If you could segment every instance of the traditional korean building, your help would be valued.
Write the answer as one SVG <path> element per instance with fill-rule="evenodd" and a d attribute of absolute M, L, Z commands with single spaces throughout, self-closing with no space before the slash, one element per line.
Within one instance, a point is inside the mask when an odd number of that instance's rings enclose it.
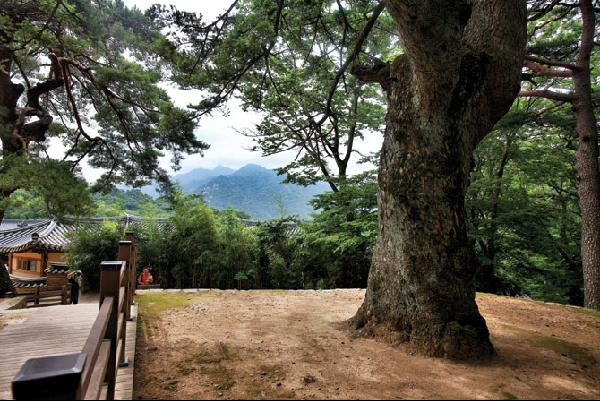
<path fill-rule="evenodd" d="M 0 231 L 0 253 L 8 255 L 8 270 L 11 275 L 27 278 L 44 277 L 48 268 L 63 267 L 65 260 L 65 246 L 69 244 L 68 234 L 76 229 L 76 225 L 60 223 L 54 220 L 44 220 L 37 222 L 31 223 L 21 227 Z"/>
<path fill-rule="evenodd" d="M 32 287 L 52 279 L 53 275 L 65 274 L 68 269 L 65 263 L 66 257 L 66 247 L 71 241 L 71 233 L 86 227 L 98 226 L 105 221 L 113 221 L 118 223 L 124 230 L 131 229 L 135 230 L 136 226 L 147 224 L 151 222 L 158 225 L 162 229 L 168 229 L 168 219 L 155 219 L 151 220 L 129 215 L 117 218 L 99 218 L 87 219 L 67 218 L 62 222 L 55 220 L 4 220 L 0 227 L 0 254 L 3 259 L 2 264 L 6 265 L 16 288 L 21 285 Z"/>

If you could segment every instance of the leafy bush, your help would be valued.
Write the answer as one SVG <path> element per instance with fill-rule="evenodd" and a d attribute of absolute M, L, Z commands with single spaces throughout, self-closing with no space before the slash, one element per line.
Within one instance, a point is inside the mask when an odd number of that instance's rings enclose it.
<path fill-rule="evenodd" d="M 170 269 L 168 268 L 171 256 L 170 247 L 171 242 L 167 230 L 159 228 L 156 222 L 151 221 L 145 224 L 139 224 L 134 227 L 137 237 L 137 274 L 140 274 L 143 268 L 149 268 L 154 278 L 155 284 L 159 284 L 165 288 L 168 286 Z"/>
<path fill-rule="evenodd" d="M 123 234 L 116 224 L 106 223 L 99 227 L 90 227 L 80 231 L 73 235 L 72 241 L 67 248 L 67 262 L 71 270 L 81 270 L 83 274 L 83 291 L 98 291 L 100 283 L 100 266 L 101 262 L 106 261 L 116 260 L 118 255 L 118 246 Z"/>

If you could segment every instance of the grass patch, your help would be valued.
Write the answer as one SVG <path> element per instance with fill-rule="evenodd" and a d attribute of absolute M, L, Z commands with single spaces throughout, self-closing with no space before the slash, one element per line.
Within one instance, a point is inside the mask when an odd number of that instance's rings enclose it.
<path fill-rule="evenodd" d="M 182 376 L 188 376 L 194 373 L 198 372 L 205 377 L 214 390 L 223 391 L 230 390 L 236 383 L 231 373 L 223 363 L 236 359 L 237 355 L 224 343 L 220 342 L 210 350 L 203 349 L 198 346 L 190 348 L 188 354 L 176 364 L 175 369 L 178 374 Z"/>
<path fill-rule="evenodd" d="M 196 368 L 191 364 L 187 363 L 185 361 L 178 363 L 176 366 L 176 370 L 178 374 L 183 376 L 187 376 L 191 374 L 196 371 Z"/>
<path fill-rule="evenodd" d="M 562 339 L 533 332 L 530 331 L 528 340 L 533 345 L 541 348 L 550 349 L 560 355 L 568 357 L 576 362 L 589 363 L 593 363 L 594 359 L 585 349 L 574 343 Z"/>
<path fill-rule="evenodd" d="M 280 365 L 261 365 L 258 367 L 258 371 L 261 376 L 268 379 L 272 381 L 282 381 L 287 378 L 287 374 Z"/>
<path fill-rule="evenodd" d="M 163 386 L 163 390 L 170 391 L 176 391 L 177 389 L 177 387 L 178 381 L 171 381 L 169 382 L 164 384 Z"/>
<path fill-rule="evenodd" d="M 135 301 L 138 305 L 138 314 L 137 323 L 138 333 L 141 333 L 150 338 L 160 330 L 158 323 L 161 317 L 162 313 L 168 310 L 184 308 L 192 304 L 214 300 L 217 297 L 213 295 L 203 295 L 180 293 L 158 293 L 154 294 L 148 294 L 136 296 Z"/>
<path fill-rule="evenodd" d="M 503 398 L 503 399 L 508 400 L 518 400 L 518 398 L 513 394 L 507 391 L 502 391 L 501 394 Z"/>
<path fill-rule="evenodd" d="M 157 294 L 148 294 L 135 297 L 139 307 L 139 314 L 144 316 L 145 320 L 158 319 L 164 311 L 171 309 L 179 309 L 196 303 L 213 300 L 217 296 L 212 296 L 180 293 L 161 293 Z"/>
<path fill-rule="evenodd" d="M 233 359 L 233 356 L 231 351 L 228 346 L 224 343 L 223 342 L 219 342 L 218 349 L 219 353 L 222 358 L 222 360 L 226 360 L 228 361 Z"/>
<path fill-rule="evenodd" d="M 494 388 L 493 392 L 500 394 L 500 398 L 499 396 L 498 399 L 509 400 L 517 400 L 519 399 L 515 395 L 508 391 L 504 390 L 505 386 L 505 384 L 500 384 Z"/>
<path fill-rule="evenodd" d="M 237 359 L 237 355 L 223 342 L 219 342 L 216 348 L 216 352 L 212 352 L 205 350 L 198 349 L 185 358 L 182 363 L 188 365 L 192 364 L 203 365 L 214 364 L 218 364 L 225 361 L 229 361 Z"/>
<path fill-rule="evenodd" d="M 580 308 L 576 308 L 575 310 L 581 313 L 582 313 L 598 318 L 600 318 L 600 311 L 592 310 L 593 309 Z"/>
<path fill-rule="evenodd" d="M 220 355 L 214 355 L 209 353 L 201 352 L 186 358 L 186 362 L 190 363 L 194 363 L 199 365 L 212 364 L 216 364 L 220 363 L 223 359 Z"/>
<path fill-rule="evenodd" d="M 478 292 L 476 293 L 476 297 L 482 298 L 491 297 L 498 297 L 498 295 L 488 293 Z"/>
<path fill-rule="evenodd" d="M 258 366 L 256 371 L 257 373 L 252 380 L 246 381 L 243 385 L 243 398 L 252 399 L 294 399 L 296 396 L 294 390 L 286 389 L 282 382 L 288 377 L 282 366 L 278 365 L 270 365 L 264 364 Z"/>
<path fill-rule="evenodd" d="M 557 337 L 519 328 L 511 325 L 505 325 L 505 327 L 517 333 L 519 337 L 535 347 L 551 350 L 559 355 L 567 357 L 575 362 L 588 365 L 597 363 L 596 362 L 595 358 L 584 348 L 574 343 Z"/>
<path fill-rule="evenodd" d="M 235 381 L 228 370 L 224 367 L 220 365 L 214 366 L 203 366 L 201 369 L 201 373 L 209 377 L 215 389 L 220 390 L 230 390 L 236 384 Z"/>
<path fill-rule="evenodd" d="M 324 353 L 326 350 L 324 346 L 315 338 L 306 336 L 302 336 L 302 338 L 305 344 L 306 344 L 312 349 L 321 353 Z"/>

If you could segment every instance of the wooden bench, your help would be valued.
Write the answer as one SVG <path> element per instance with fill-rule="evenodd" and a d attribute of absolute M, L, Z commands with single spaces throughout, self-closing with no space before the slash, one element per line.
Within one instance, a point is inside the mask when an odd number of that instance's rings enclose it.
<path fill-rule="evenodd" d="M 138 284 L 137 287 L 137 289 L 144 290 L 155 289 L 159 289 L 161 288 L 160 284 L 144 285 Z"/>

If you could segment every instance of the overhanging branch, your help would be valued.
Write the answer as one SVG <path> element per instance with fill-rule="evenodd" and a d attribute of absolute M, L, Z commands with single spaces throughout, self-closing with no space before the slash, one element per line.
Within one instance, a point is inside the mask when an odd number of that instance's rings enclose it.
<path fill-rule="evenodd" d="M 390 77 L 390 63 L 384 63 L 377 59 L 376 58 L 375 63 L 368 65 L 355 65 L 351 70 L 351 74 L 355 76 L 361 83 L 371 83 L 376 82 L 381 84 L 384 89 L 388 88 L 391 80 Z"/>
<path fill-rule="evenodd" d="M 568 92 L 559 92 L 547 89 L 542 89 L 538 90 L 523 90 L 519 93 L 518 97 L 535 97 L 564 102 L 572 102 L 576 100 L 574 93 Z"/>
<path fill-rule="evenodd" d="M 551 60 L 542 57 L 530 55 L 525 55 L 525 61 L 533 62 L 539 64 L 550 66 L 566 68 L 574 71 L 580 69 L 577 65 L 569 63 Z"/>
<path fill-rule="evenodd" d="M 553 77 L 557 77 L 568 78 L 573 76 L 573 70 L 562 67 L 558 69 L 549 67 L 545 65 L 540 64 L 536 62 L 525 59 L 523 65 L 532 71 L 538 76 Z"/>

